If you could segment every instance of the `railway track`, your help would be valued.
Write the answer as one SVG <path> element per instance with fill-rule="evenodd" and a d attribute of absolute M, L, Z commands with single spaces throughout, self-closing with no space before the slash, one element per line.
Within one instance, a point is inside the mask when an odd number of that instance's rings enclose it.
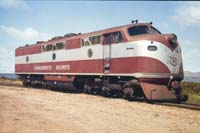
<path fill-rule="evenodd" d="M 176 103 L 164 102 L 155 102 L 152 104 L 167 106 L 171 106 L 176 107 L 189 109 L 196 110 L 200 110 L 200 104 L 188 103 L 184 102 L 180 103 Z"/>
<path fill-rule="evenodd" d="M 172 106 L 176 107 L 189 109 L 196 110 L 200 110 L 200 104 L 191 103 L 187 103 L 185 102 L 179 103 L 165 102 L 150 102 L 150 103 L 158 105 L 168 106 Z M 0 84 L 0 85 L 7 86 L 24 87 L 22 85 L 18 85 L 12 84 L 14 85 L 6 84 Z M 143 99 L 133 99 L 135 100 L 128 100 L 131 101 L 145 102 L 145 100 Z M 57 91 L 61 91 L 62 92 L 61 90 L 57 90 Z M 33 88 L 35 88 L 34 86 Z M 40 89 L 42 89 L 41 87 Z"/>

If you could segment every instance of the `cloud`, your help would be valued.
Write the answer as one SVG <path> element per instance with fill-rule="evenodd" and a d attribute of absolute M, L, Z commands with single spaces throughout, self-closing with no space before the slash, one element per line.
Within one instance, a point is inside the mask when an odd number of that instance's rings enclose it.
<path fill-rule="evenodd" d="M 200 26 L 200 2 L 183 2 L 185 3 L 180 3 L 178 7 L 175 10 L 175 15 L 174 13 L 173 19 L 177 21 L 181 26 L 187 26 L 196 25 Z"/>
<path fill-rule="evenodd" d="M 180 40 L 180 42 L 182 50 L 182 54 L 183 60 L 184 70 L 196 72 L 199 72 L 199 68 L 200 64 L 199 59 L 200 59 L 199 48 L 200 50 L 200 45 L 197 44 L 199 44 L 198 41 L 184 40 Z"/>
<path fill-rule="evenodd" d="M 8 9 L 12 8 L 12 9 L 14 8 L 17 9 L 15 8 L 20 9 L 28 9 L 29 8 L 27 4 L 24 0 L 0 0 L 0 8 Z"/>
<path fill-rule="evenodd" d="M 26 28 L 22 30 L 18 29 L 14 27 L 12 27 L 2 26 L 4 25 L 0 26 L 0 32 L 6 33 L 8 35 L 16 39 L 21 40 L 31 41 L 34 40 L 41 40 L 49 38 L 49 34 L 40 32 L 30 27 L 28 28 Z"/>
<path fill-rule="evenodd" d="M 14 71 L 14 66 L 15 48 L 19 46 L 16 45 L 18 42 L 19 44 L 23 42 L 25 44 L 31 44 L 36 42 L 37 41 L 42 40 L 44 41 L 53 36 L 50 36 L 49 34 L 37 31 L 36 29 L 29 27 L 30 28 L 19 29 L 15 27 L 11 27 L 0 25 L 0 34 L 1 32 L 0 40 L 2 48 L 1 46 L 0 50 L 0 73 L 13 73 Z M 4 40 L 4 36 L 5 38 L 9 38 L 9 41 L 1 41 Z M 15 44 L 12 43 L 17 43 Z"/>
<path fill-rule="evenodd" d="M 0 52 L 1 53 L 0 56 L 0 61 L 1 59 L 0 64 L 0 73 L 14 73 L 14 56 L 15 58 L 14 50 L 11 48 L 1 47 Z"/>

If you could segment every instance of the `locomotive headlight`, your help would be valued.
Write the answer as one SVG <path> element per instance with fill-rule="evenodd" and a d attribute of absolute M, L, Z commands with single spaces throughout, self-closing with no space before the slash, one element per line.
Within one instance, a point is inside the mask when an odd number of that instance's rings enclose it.
<path fill-rule="evenodd" d="M 151 45 L 146 48 L 150 51 L 156 51 L 157 50 L 157 46 Z"/>

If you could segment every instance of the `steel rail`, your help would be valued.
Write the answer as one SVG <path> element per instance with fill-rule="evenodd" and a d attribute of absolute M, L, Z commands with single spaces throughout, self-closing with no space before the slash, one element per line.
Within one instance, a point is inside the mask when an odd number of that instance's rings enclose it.
<path fill-rule="evenodd" d="M 182 108 L 196 110 L 200 110 L 200 104 L 191 103 L 187 103 L 183 102 L 184 103 L 178 103 L 164 102 L 153 102 L 153 104 L 159 105 L 170 106 Z"/>

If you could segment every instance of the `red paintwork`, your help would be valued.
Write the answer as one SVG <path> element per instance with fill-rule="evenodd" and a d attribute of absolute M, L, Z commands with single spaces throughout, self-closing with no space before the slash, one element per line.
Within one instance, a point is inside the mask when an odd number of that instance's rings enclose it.
<path fill-rule="evenodd" d="M 150 26 L 150 24 L 147 24 L 142 23 L 138 24 L 133 24 L 122 26 L 112 28 L 88 33 L 70 37 L 62 37 L 57 39 L 49 40 L 48 41 L 33 45 L 27 46 L 20 48 L 16 49 L 16 56 L 40 53 L 41 51 L 41 47 L 44 45 L 53 44 L 57 42 L 66 42 L 66 49 L 69 49 L 80 48 L 81 38 L 97 35 L 102 35 L 114 32 L 121 32 L 121 33 L 123 37 L 123 42 L 135 41 L 144 40 L 148 40 L 160 42 L 168 47 L 172 50 L 173 50 L 178 46 L 178 42 L 176 47 L 172 46 L 171 41 L 172 36 L 173 38 L 173 34 L 164 34 L 160 35 L 150 34 L 145 34 L 134 36 L 129 36 L 127 32 L 129 27 L 143 25 Z M 104 40 L 104 38 L 101 39 Z"/>
<path fill-rule="evenodd" d="M 15 52 L 15 56 L 27 55 L 41 53 L 41 45 L 30 45 L 32 46 L 27 46 L 19 48 L 17 48 Z"/>
<path fill-rule="evenodd" d="M 140 84 L 144 93 L 146 98 L 149 100 L 175 100 L 177 99 L 175 94 L 168 90 L 168 87 L 166 85 L 152 84 L 153 83 L 140 82 Z M 157 83 L 159 81 L 158 79 Z"/>
<path fill-rule="evenodd" d="M 123 37 L 123 42 L 125 42 L 130 41 L 130 37 L 129 39 L 127 33 L 127 28 L 131 27 L 132 26 L 146 25 L 148 26 L 151 24 L 141 23 L 139 24 L 132 24 L 116 27 L 103 30 L 101 30 L 93 32 L 82 34 L 76 36 L 68 37 L 63 37 L 55 39 L 52 40 L 52 39 L 45 42 L 40 43 L 22 47 L 16 49 L 16 53 L 15 56 L 18 56 L 32 54 L 40 53 L 41 51 L 41 47 L 45 45 L 57 43 L 55 42 L 67 42 L 66 49 L 69 49 L 80 48 L 80 39 L 86 37 L 97 35 L 103 35 L 108 33 L 117 32 L 121 32 Z M 38 50 L 33 51 L 31 50 L 36 49 Z M 140 38 L 140 40 L 145 40 L 141 38 Z"/>
<path fill-rule="evenodd" d="M 16 72 L 20 73 L 21 72 L 26 72 L 51 73 L 98 73 L 103 73 L 103 60 L 83 60 L 81 61 L 75 61 L 55 62 L 45 63 L 25 64 L 16 64 L 15 68 Z M 111 59 L 111 66 L 110 73 L 119 73 L 117 74 L 123 73 L 121 74 L 125 73 L 127 74 L 140 72 L 143 73 L 170 73 L 170 72 L 166 66 L 159 61 L 155 59 L 144 57 L 130 57 L 128 58 L 119 58 Z M 35 71 L 34 69 L 34 65 L 39 66 L 45 66 L 50 65 L 52 66 L 52 70 L 39 70 Z M 56 70 L 56 65 L 70 65 L 70 70 Z"/>
<path fill-rule="evenodd" d="M 140 82 L 144 82 L 154 84 L 167 85 L 168 85 L 168 84 L 170 80 L 170 78 L 140 78 L 139 80 Z M 159 81 L 159 82 L 158 83 L 158 81 Z"/>
<path fill-rule="evenodd" d="M 73 39 L 69 40 L 67 40 L 66 43 L 66 49 L 71 49 L 80 48 L 81 47 L 80 44 L 80 38 L 75 39 L 71 40 Z"/>
<path fill-rule="evenodd" d="M 51 81 L 60 81 L 69 82 L 73 82 L 75 77 L 76 76 L 63 76 L 49 75 L 45 75 L 44 78 L 44 80 Z"/>
<path fill-rule="evenodd" d="M 111 60 L 111 72 L 114 73 L 120 73 L 118 72 L 125 73 L 136 72 L 153 73 L 170 73 L 169 69 L 162 63 L 158 60 L 152 58 L 144 57 L 131 57 L 127 58 L 115 58 Z"/>
<path fill-rule="evenodd" d="M 15 68 L 16 72 L 30 72 L 47 73 L 70 73 L 68 72 L 75 73 L 97 73 L 102 72 L 103 68 L 102 69 L 102 64 L 101 60 L 86 60 L 84 61 L 71 61 L 59 62 L 53 63 L 55 62 L 42 63 L 26 64 L 16 64 Z M 52 70 L 40 70 L 34 71 L 34 65 L 37 66 L 45 66 L 49 65 L 52 66 Z M 56 65 L 70 65 L 70 70 L 56 70 Z"/>

